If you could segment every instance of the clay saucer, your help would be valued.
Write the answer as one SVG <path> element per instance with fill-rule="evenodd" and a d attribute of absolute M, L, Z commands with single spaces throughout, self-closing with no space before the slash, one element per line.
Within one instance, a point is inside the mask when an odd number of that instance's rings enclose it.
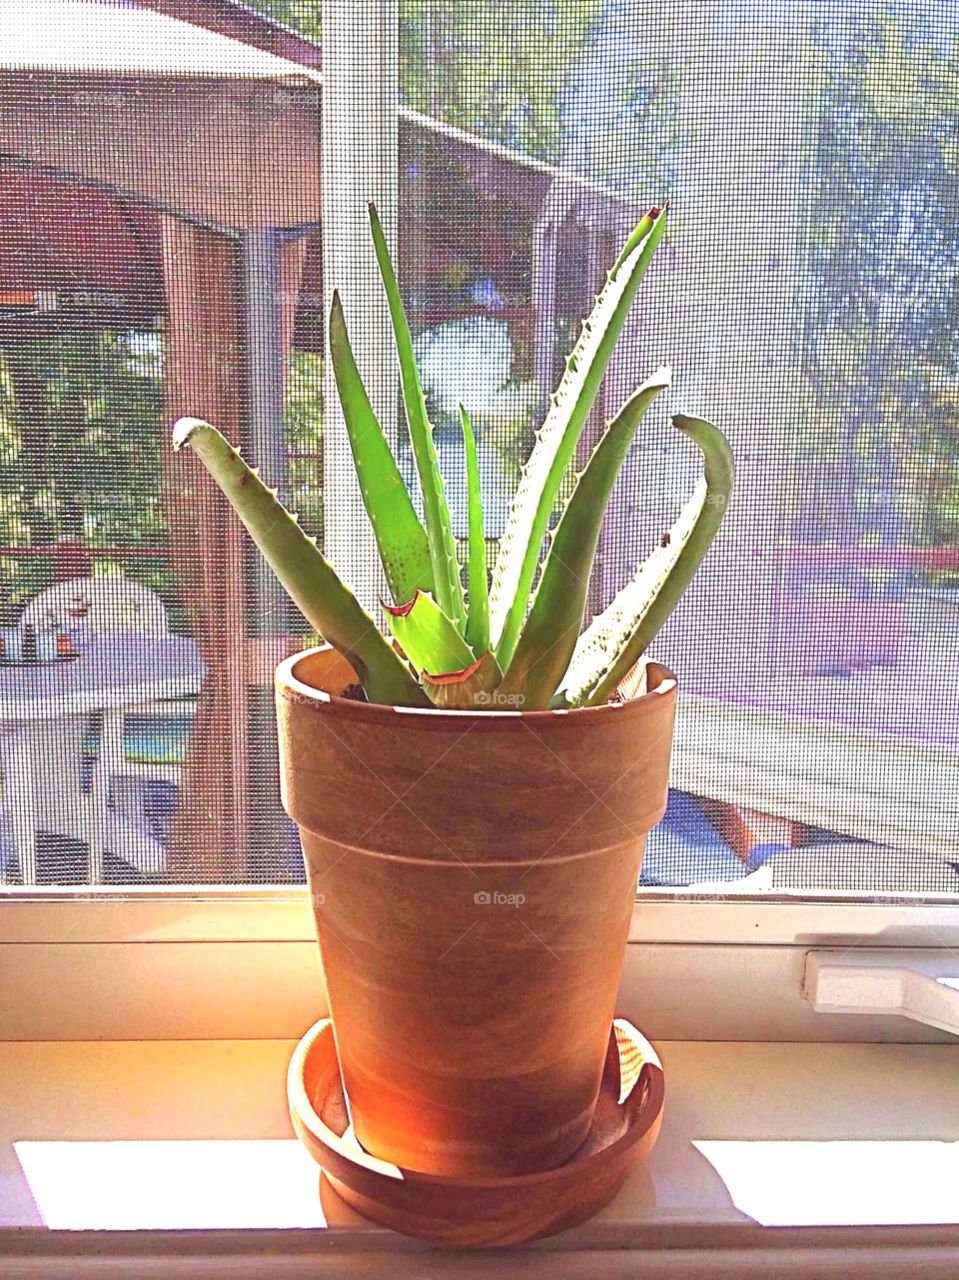
<path fill-rule="evenodd" d="M 344 1201 L 367 1218 L 409 1235 L 433 1241 L 466 1245 L 512 1244 L 567 1229 L 591 1217 L 613 1197 L 632 1168 L 649 1153 L 658 1136 L 664 1101 L 664 1075 L 656 1052 L 629 1022 L 617 1018 L 612 1025 L 601 1089 L 593 1123 L 583 1146 L 565 1165 L 543 1172 L 511 1177 L 446 1177 L 408 1170 L 371 1156 L 346 1134 L 348 1120 L 331 1023 L 327 1018 L 315 1024 L 297 1045 L 288 1070 L 288 1099 L 293 1124 L 298 1136 Z"/>

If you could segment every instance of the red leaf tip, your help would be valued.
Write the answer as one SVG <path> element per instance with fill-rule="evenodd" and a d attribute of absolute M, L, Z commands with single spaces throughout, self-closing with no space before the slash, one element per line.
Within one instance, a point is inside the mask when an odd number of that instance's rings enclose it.
<path fill-rule="evenodd" d="M 432 674 L 425 671 L 421 672 L 421 678 L 429 683 L 441 686 L 465 683 L 483 664 L 491 655 L 489 650 L 463 668 L 456 671 L 438 673 Z"/>
<path fill-rule="evenodd" d="M 413 596 L 407 602 L 396 605 L 391 605 L 381 600 L 380 603 L 384 610 L 395 617 L 405 617 L 410 613 L 418 597 L 421 593 L 419 589 L 416 589 Z"/>

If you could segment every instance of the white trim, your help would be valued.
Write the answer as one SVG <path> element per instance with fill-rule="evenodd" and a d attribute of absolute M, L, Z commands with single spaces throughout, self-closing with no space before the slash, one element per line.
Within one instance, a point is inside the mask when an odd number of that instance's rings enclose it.
<path fill-rule="evenodd" d="M 954 1275 L 959 1232 L 946 1180 L 933 1199 L 948 1221 L 929 1225 L 921 1168 L 953 1163 L 957 1127 L 953 1096 L 959 1048 L 660 1043 L 670 1100 L 655 1151 L 600 1214 L 577 1228 L 523 1247 L 475 1251 L 437 1248 L 363 1221 L 324 1186 L 316 1206 L 317 1173 L 290 1132 L 282 1080 L 294 1043 L 0 1045 L 0 1224 L 0 1271 L 5 1277 L 234 1276 L 394 1275 L 424 1277 L 527 1276 L 538 1261 L 555 1277 L 786 1275 L 886 1275 L 893 1264 L 909 1275 Z M 835 1153 L 842 1167 L 866 1173 L 840 1187 L 835 1203 L 828 1199 Z M 890 1167 L 909 1169 L 904 1193 L 888 1192 Z M 721 1148 L 758 1149 L 737 1171 Z M 789 1178 L 791 1148 L 804 1159 L 804 1176 Z M 863 1171 L 864 1144 L 874 1142 L 879 1159 Z M 904 1225 L 865 1226 L 888 1218 L 901 1205 Z M 765 1219 L 785 1224 L 765 1227 L 748 1215 L 759 1206 Z M 44 1215 L 73 1229 L 46 1230 Z M 268 1182 L 249 1180 L 252 1167 L 262 1167 Z M 235 1166 L 226 1146 L 239 1141 Z M 223 1226 L 249 1220 L 246 1230 Z"/>
<path fill-rule="evenodd" d="M 812 951 L 806 956 L 803 995 L 818 1013 L 877 1014 L 904 1017 L 959 1035 L 959 952 L 915 953 L 903 950 L 874 952 L 857 949 L 852 951 Z"/>
<path fill-rule="evenodd" d="M 306 885 L 173 885 L 160 887 L 120 886 L 86 886 L 81 888 L 0 886 L 0 944 L 162 942 L 313 942 L 315 932 Z M 680 888 L 643 890 L 634 904 L 629 943 L 703 945 L 830 946 L 871 943 L 888 947 L 959 948 L 959 900 L 945 896 L 889 895 L 866 900 L 858 893 L 807 894 L 798 892 L 734 895 Z"/>
<path fill-rule="evenodd" d="M 4 975 L 4 1001 L 0 1009 L 0 1040 L 171 1039 L 295 1039 L 327 1009 L 306 887 L 181 888 L 166 890 L 99 890 L 76 895 L 64 890 L 5 891 L 0 900 L 0 970 Z M 947 1042 L 947 1034 L 900 1018 L 816 1013 L 801 994 L 806 953 L 814 949 L 864 950 L 912 948 L 928 959 L 959 951 L 959 903 L 735 900 L 719 903 L 686 896 L 646 895 L 635 906 L 617 1010 L 654 1039 Z"/>

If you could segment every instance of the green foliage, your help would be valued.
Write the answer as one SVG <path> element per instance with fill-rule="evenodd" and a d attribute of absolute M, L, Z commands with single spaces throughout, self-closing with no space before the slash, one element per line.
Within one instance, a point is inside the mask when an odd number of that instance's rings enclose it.
<path fill-rule="evenodd" d="M 407 424 L 423 500 L 430 557 L 437 601 L 461 628 L 465 626 L 466 616 L 463 589 L 456 557 L 456 548 L 435 449 L 432 426 L 427 416 L 426 403 L 415 360 L 410 332 L 394 268 L 375 208 L 370 205 L 370 223 L 377 260 L 387 298 L 394 332 Z"/>
<path fill-rule="evenodd" d="M 585 661 L 578 664 L 574 644 L 582 619 L 592 560 L 605 507 L 640 419 L 653 398 L 668 384 L 668 370 L 657 373 L 634 394 L 604 433 L 565 504 L 529 611 L 529 599 L 546 525 L 638 283 L 663 232 L 667 210 L 652 209 L 629 237 L 584 328 L 524 471 L 510 519 L 514 536 L 505 538 L 490 601 L 498 601 L 503 635 L 515 635 L 505 681 L 502 656 L 485 647 L 486 566 L 475 447 L 468 415 L 461 413 L 469 485 L 469 618 L 462 606 L 462 583 L 454 561 L 455 590 L 443 588 L 450 524 L 406 318 L 375 210 L 370 210 L 374 241 L 392 317 L 411 438 L 424 494 L 430 555 L 437 588 L 436 597 L 421 590 L 385 610 L 397 648 L 391 647 L 297 522 L 212 426 L 184 418 L 175 429 L 175 445 L 192 444 L 284 585 L 315 628 L 351 661 L 371 700 L 418 706 L 430 698 L 436 706 L 486 708 L 500 705 L 494 694 L 529 710 L 548 706 L 572 658 L 573 680 L 563 681 L 563 703 L 602 702 L 639 657 L 676 603 L 706 551 L 725 512 L 732 483 L 731 455 L 721 431 L 700 419 L 674 418 L 674 423 L 694 440 L 704 455 L 705 477 L 674 530 L 675 547 L 652 560 L 611 606 L 612 625 L 587 631 Z M 330 319 L 331 353 L 365 503 L 391 580 L 417 556 L 424 562 L 423 531 L 408 500 L 398 501 L 395 485 L 399 473 L 358 377 L 338 298 Z"/>
<path fill-rule="evenodd" d="M 455 126 L 464 128 L 543 160 L 558 160 L 562 138 L 561 103 L 573 69 L 588 47 L 606 8 L 604 0 L 400 0 L 399 78 L 402 97 L 409 106 Z M 251 6 L 320 43 L 320 0 L 250 0 Z M 636 126 L 645 125 L 647 137 L 657 113 L 661 113 L 668 98 L 660 93 L 650 97 L 649 120 L 634 120 Z M 631 78 L 638 82 L 641 73 L 636 67 Z"/>
<path fill-rule="evenodd" d="M 643 415 L 656 396 L 669 385 L 669 370 L 661 369 L 631 396 L 597 443 L 564 508 L 563 515 L 550 538 L 548 551 L 521 636 L 504 678 L 503 692 L 522 692 L 526 710 L 546 707 L 569 663 L 583 621 L 590 571 L 608 500 Z"/>
<path fill-rule="evenodd" d="M 434 591 L 434 576 L 429 538 L 419 521 L 388 442 L 372 409 L 354 359 L 338 294 L 334 293 L 330 318 L 330 349 L 339 398 L 342 406 L 364 505 L 371 522 L 389 587 L 396 603 L 406 602 L 418 591 Z"/>
<path fill-rule="evenodd" d="M 561 706 L 595 705 L 606 701 L 648 646 L 675 607 L 709 547 L 727 510 L 734 480 L 733 460 L 727 441 L 717 427 L 702 419 L 676 414 L 672 423 L 698 446 L 703 458 L 704 471 L 689 500 L 660 544 L 602 614 L 596 617 L 580 638 L 554 704 Z"/>
<path fill-rule="evenodd" d="M 605 9 L 604 0 L 400 0 L 400 82 L 402 95 L 409 106 L 544 159 L 556 159 L 561 136 L 560 97 L 567 84 L 571 65 L 582 52 Z M 252 7 L 319 43 L 321 39 L 320 0 L 249 0 Z"/>
<path fill-rule="evenodd" d="M 186 627 L 172 562 L 161 552 L 168 538 L 160 481 L 162 338 L 157 334 L 64 330 L 47 337 L 35 337 L 0 348 L 0 544 L 15 550 L 52 547 L 63 537 L 74 538 L 90 550 L 93 573 L 118 573 L 160 593 L 175 630 Z M 307 526 L 322 536 L 322 359 L 315 354 L 293 350 L 287 380 L 285 420 L 289 458 L 286 492 Z M 0 625 L 13 624 L 28 600 L 54 580 L 51 555 L 0 555 Z M 118 558 L 97 552 L 98 548 L 121 547 L 134 553 Z"/>
<path fill-rule="evenodd" d="M 516 647 L 543 540 L 559 489 L 570 463 L 635 293 L 665 228 L 667 210 L 653 209 L 642 219 L 621 253 L 567 362 L 565 372 L 537 438 L 513 502 L 494 571 L 490 598 L 492 632 L 498 660 L 507 668 Z"/>
<path fill-rule="evenodd" d="M 286 384 L 284 412 L 285 441 L 287 452 L 287 487 L 292 508 L 299 514 L 304 526 L 312 529 L 322 546 L 323 542 L 323 443 L 322 434 L 323 412 L 323 359 L 319 355 L 294 348 L 290 353 Z"/>
<path fill-rule="evenodd" d="M 321 42 L 321 0 L 249 0 L 250 5 L 268 17 L 289 27 L 317 43 Z"/>
<path fill-rule="evenodd" d="M 581 54 L 605 8 L 603 0 L 406 0 L 401 4 L 400 65 L 401 90 L 409 106 L 542 159 L 557 159 L 562 134 L 560 110 L 561 93 L 567 86 L 571 65 Z"/>
<path fill-rule="evenodd" d="M 959 534 L 959 462 L 955 392 L 959 377 L 955 336 L 959 329 L 959 294 L 955 287 L 955 264 L 959 249 L 955 202 L 959 170 L 959 34 L 932 26 L 918 13 L 885 3 L 819 15 L 811 30 L 818 80 L 816 139 L 806 166 L 810 187 L 830 193 L 808 225 L 803 364 L 810 410 L 797 416 L 803 453 L 812 466 L 801 513 L 802 525 L 827 541 L 865 545 L 875 542 L 928 546 L 955 543 Z"/>
<path fill-rule="evenodd" d="M 418 591 L 410 601 L 400 606 L 387 607 L 389 627 L 403 652 L 417 672 L 444 673 L 463 670 L 473 662 L 474 655 L 462 634 L 430 596 Z"/>
<path fill-rule="evenodd" d="M 469 608 L 465 637 L 474 654 L 479 657 L 490 648 L 487 563 L 479 472 L 474 433 L 468 414 L 461 404 L 459 409 L 465 456 L 468 499 L 468 538 L 467 577 Z"/>
<path fill-rule="evenodd" d="M 163 542 L 165 531 L 158 480 L 161 397 L 159 357 L 155 344 L 144 335 L 68 330 L 54 336 L 22 340 L 0 349 L 0 543 L 9 547 L 40 548 L 70 537 L 92 548 L 154 546 Z M 52 581 L 52 560 L 44 555 L 0 557 L 0 620 L 11 623 L 29 598 Z M 162 593 L 169 607 L 175 607 L 172 571 L 162 559 L 123 559 L 121 572 Z M 99 571 L 121 570 L 121 563 L 102 556 L 94 561 Z"/>

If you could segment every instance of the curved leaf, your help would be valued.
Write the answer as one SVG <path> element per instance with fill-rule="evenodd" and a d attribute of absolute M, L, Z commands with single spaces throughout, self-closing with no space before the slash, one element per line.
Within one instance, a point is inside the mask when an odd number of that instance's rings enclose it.
<path fill-rule="evenodd" d="M 409 602 L 396 606 L 384 605 L 390 630 L 416 671 L 427 670 L 436 673 L 455 672 L 467 667 L 474 661 L 474 655 L 454 624 L 429 595 L 417 591 Z"/>
<path fill-rule="evenodd" d="M 674 608 L 702 560 L 726 512 L 734 481 L 734 463 L 728 443 L 721 430 L 703 419 L 676 414 L 671 421 L 697 444 L 703 455 L 704 472 L 672 528 L 664 536 L 660 544 L 603 613 L 597 616 L 580 638 L 560 690 L 553 702 L 554 706 L 596 705 L 605 702 L 647 647 Z"/>
<path fill-rule="evenodd" d="M 421 673 L 421 681 L 427 694 L 435 705 L 449 709 L 496 710 L 511 709 L 501 704 L 495 693 L 502 674 L 492 652 L 486 651 L 463 670 L 438 674 Z"/>
<path fill-rule="evenodd" d="M 276 491 L 268 488 L 216 428 L 198 419 L 182 418 L 175 424 L 173 438 L 175 450 L 189 443 L 222 491 L 280 581 L 311 625 L 350 662 L 360 679 L 370 701 L 398 705 L 418 706 L 428 704 L 428 699 L 389 642 L 319 550 L 315 539 L 307 536 L 296 520 L 277 499 Z"/>
<path fill-rule="evenodd" d="M 608 499 L 641 419 L 656 396 L 670 384 L 670 371 L 664 367 L 647 380 L 627 401 L 598 441 L 569 499 L 551 540 L 532 604 L 512 660 L 503 679 L 502 692 L 523 694 L 525 709 L 533 710 L 546 707 L 570 662 L 582 624 L 589 578 Z"/>

